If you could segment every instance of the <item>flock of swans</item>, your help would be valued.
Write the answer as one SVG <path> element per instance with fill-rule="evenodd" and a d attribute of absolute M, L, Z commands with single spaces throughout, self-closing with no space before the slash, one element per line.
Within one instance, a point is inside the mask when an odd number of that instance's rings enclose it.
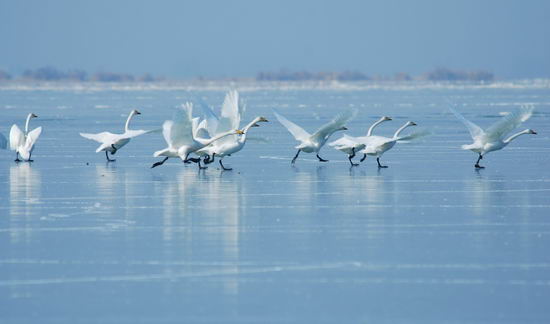
<path fill-rule="evenodd" d="M 151 168 L 157 167 L 163 164 L 170 158 L 178 158 L 185 163 L 197 163 L 200 170 L 217 159 L 223 170 L 232 170 L 223 165 L 223 158 L 236 153 L 243 149 L 250 129 L 268 121 L 265 117 L 259 116 L 241 128 L 241 118 L 244 113 L 245 106 L 237 91 L 230 91 L 225 97 L 219 117 L 209 107 L 203 106 L 204 118 L 193 117 L 193 103 L 185 103 L 175 113 L 173 118 L 164 122 L 161 129 L 149 130 L 131 130 L 129 125 L 133 117 L 141 113 L 133 109 L 127 118 L 123 133 L 117 134 L 105 131 L 97 134 L 79 133 L 83 137 L 100 143 L 95 153 L 104 151 L 108 162 L 116 161 L 110 157 L 127 144 L 135 137 L 151 133 L 162 132 L 168 147 L 153 153 L 154 157 L 164 157 L 159 161 L 154 163 Z M 458 119 L 464 123 L 473 140 L 472 144 L 462 145 L 462 149 L 473 151 L 479 155 L 474 168 L 485 168 L 478 163 L 487 153 L 502 149 L 518 136 L 526 134 L 537 134 L 533 129 L 525 129 L 506 138 L 506 135 L 530 118 L 533 112 L 533 107 L 523 107 L 505 116 L 485 130 L 465 118 L 453 108 L 449 108 Z M 379 168 L 387 168 L 379 162 L 383 154 L 395 146 L 397 142 L 409 141 L 427 135 L 424 131 L 402 136 L 403 130 L 417 124 L 409 120 L 397 130 L 392 137 L 386 137 L 373 135 L 374 129 L 383 122 L 393 120 L 385 115 L 369 127 L 365 136 L 353 137 L 345 134 L 340 138 L 327 144 L 335 149 L 348 155 L 348 159 L 352 167 L 359 165 L 352 160 L 358 154 L 362 154 L 361 163 L 369 156 L 375 157 Z M 299 150 L 290 163 L 294 164 L 300 153 L 315 153 L 320 162 L 329 162 L 319 156 L 319 152 L 335 132 L 347 130 L 346 125 L 356 114 L 356 110 L 341 113 L 311 134 L 274 110 L 274 114 L 277 119 L 299 143 L 295 148 Z M 32 118 L 36 118 L 36 114 L 30 113 L 26 118 L 24 133 L 15 123 L 11 128 L 9 136 L 9 148 L 16 152 L 16 162 L 24 161 L 31 162 L 33 149 L 42 131 L 42 126 L 29 131 L 29 125 Z M 0 148 L 6 149 L 8 141 L 0 132 Z"/>

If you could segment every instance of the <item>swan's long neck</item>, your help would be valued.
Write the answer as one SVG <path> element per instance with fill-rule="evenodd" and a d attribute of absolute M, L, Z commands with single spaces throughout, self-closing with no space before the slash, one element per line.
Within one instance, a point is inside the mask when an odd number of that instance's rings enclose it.
<path fill-rule="evenodd" d="M 241 143 L 246 141 L 246 137 L 248 133 L 248 130 L 261 119 L 257 118 L 256 118 L 244 127 L 243 126 L 242 130 L 244 133 L 244 134 L 240 136 L 239 141 Z"/>
<path fill-rule="evenodd" d="M 126 132 L 129 131 L 129 124 L 131 120 L 135 114 L 135 111 L 132 111 L 129 115 L 125 124 L 125 130 Z"/>
<path fill-rule="evenodd" d="M 367 132 L 367 135 L 365 136 L 371 136 L 372 133 L 375 127 L 379 125 L 381 123 L 385 121 L 385 119 L 381 119 L 379 120 L 372 125 L 370 127 Z"/>
<path fill-rule="evenodd" d="M 26 120 L 25 127 L 25 134 L 27 134 L 29 130 L 29 127 L 30 121 L 32 117 L 32 113 L 28 115 Z"/>
<path fill-rule="evenodd" d="M 393 138 L 397 138 L 403 130 L 410 126 L 410 125 L 408 122 L 402 126 L 398 129 L 396 131 L 393 136 Z"/>
<path fill-rule="evenodd" d="M 513 140 L 518 137 L 522 135 L 530 133 L 529 132 L 529 130 L 524 130 L 522 131 L 517 133 L 513 135 L 512 135 L 508 138 L 503 141 L 506 144 L 508 144 Z"/>

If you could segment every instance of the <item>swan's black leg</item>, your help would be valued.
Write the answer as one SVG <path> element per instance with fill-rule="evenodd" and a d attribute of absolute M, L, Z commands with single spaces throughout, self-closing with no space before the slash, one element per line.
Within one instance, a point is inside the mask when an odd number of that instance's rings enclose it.
<path fill-rule="evenodd" d="M 480 153 L 477 162 L 476 160 L 475 168 L 480 169 L 485 168 L 484 166 L 480 166 L 479 163 L 481 159 L 483 159 L 482 153 L 481 155 Z"/>
<path fill-rule="evenodd" d="M 33 162 L 35 161 L 31 159 L 32 155 L 32 153 L 29 153 L 29 160 L 28 158 L 27 162 Z"/>
<path fill-rule="evenodd" d="M 292 160 L 291 164 L 294 164 L 296 159 L 297 159 L 301 151 L 302 150 L 298 150 L 298 151 Z"/>
<path fill-rule="evenodd" d="M 162 161 L 156 162 L 150 167 L 153 168 L 154 168 L 161 165 L 168 160 L 169 157 L 165 157 Z"/>
<path fill-rule="evenodd" d="M 367 158 L 367 154 L 364 154 L 362 158 L 361 157 L 360 162 L 362 162 Z"/>
<path fill-rule="evenodd" d="M 201 161 L 200 158 L 189 158 L 185 161 L 196 163 L 199 163 Z"/>
<path fill-rule="evenodd" d="M 105 151 L 105 155 L 106 155 L 107 162 L 112 162 L 117 160 L 114 159 L 110 159 L 108 155 L 108 151 Z"/>
<path fill-rule="evenodd" d="M 193 162 L 188 159 L 189 154 L 187 154 L 183 160 L 183 163 L 187 164 L 191 164 L 189 163 Z"/>
<path fill-rule="evenodd" d="M 378 167 L 381 168 L 386 168 L 389 166 L 384 166 L 380 164 L 379 157 L 377 157 L 377 160 L 376 158 L 378 165 Z"/>
<path fill-rule="evenodd" d="M 224 167 L 223 162 L 222 164 L 222 159 L 219 159 L 219 163 L 222 168 L 222 170 L 227 171 L 233 170 L 231 169 L 233 168 L 228 168 Z"/>
<path fill-rule="evenodd" d="M 13 161 L 17 162 L 21 162 L 21 160 L 19 158 L 19 154 L 16 150 L 16 159 Z"/>
<path fill-rule="evenodd" d="M 360 164 L 356 164 L 352 162 L 352 160 L 355 156 L 356 155 L 355 152 L 355 148 L 352 148 L 352 154 L 348 155 L 348 158 L 352 167 L 354 166 L 358 166 Z"/>
<path fill-rule="evenodd" d="M 209 164 L 214 162 L 215 160 L 215 153 L 213 153 L 212 156 L 213 157 L 211 157 L 207 155 L 207 159 L 206 157 L 203 162 L 206 164 Z"/>
<path fill-rule="evenodd" d="M 328 160 L 321 158 L 318 154 L 316 155 L 320 162 L 328 162 Z"/>
<path fill-rule="evenodd" d="M 207 168 L 206 166 L 202 166 L 201 163 L 201 161 L 199 157 L 197 164 L 198 163 L 199 170 L 207 169 Z"/>
<path fill-rule="evenodd" d="M 111 147 L 113 150 L 114 151 L 110 153 L 113 155 L 117 153 L 116 152 L 119 150 L 113 145 L 115 144 L 112 144 Z"/>

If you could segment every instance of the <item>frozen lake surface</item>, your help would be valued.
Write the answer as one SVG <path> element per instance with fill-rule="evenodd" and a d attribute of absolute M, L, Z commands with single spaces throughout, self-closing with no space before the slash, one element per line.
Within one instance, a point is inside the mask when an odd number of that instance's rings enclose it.
<path fill-rule="evenodd" d="M 33 155 L 35 162 L 14 164 L 14 153 L 0 150 L 0 323 L 244 323 L 550 323 L 550 90 L 548 86 L 456 87 L 396 87 L 245 89 L 241 93 L 248 106 L 244 123 L 261 114 L 272 121 L 250 131 L 268 142 L 249 142 L 242 152 L 223 161 L 235 170 L 222 173 L 217 163 L 202 171 L 173 159 L 155 169 L 148 168 L 157 160 L 151 153 L 166 146 L 160 133 L 136 138 L 115 155 L 117 162 L 106 164 L 104 154 L 94 152 L 98 144 L 80 137 L 78 132 L 121 131 L 129 111 L 136 107 L 143 113 L 132 121 L 133 128 L 154 129 L 170 118 L 175 107 L 187 100 L 203 101 L 219 109 L 224 97 L 224 89 L 106 89 L 98 88 L 62 89 L 5 88 L 0 90 L 0 131 L 6 135 L 14 121 L 20 125 L 31 110 L 39 116 L 30 126 L 44 128 Z M 359 109 L 358 117 L 349 124 L 349 135 L 362 135 L 381 114 L 395 117 L 375 130 L 378 135 L 390 135 L 408 119 L 432 131 L 433 135 L 415 143 L 398 144 L 381 159 L 390 168 L 378 170 L 372 157 L 351 170 L 345 155 L 326 146 L 320 154 L 331 162 L 320 164 L 312 154 L 302 154 L 294 167 L 290 165 L 296 143 L 270 112 L 273 107 L 311 132 L 338 112 L 351 107 Z M 483 127 L 495 122 L 502 112 L 510 111 L 527 102 L 535 105 L 536 113 L 522 128 L 533 128 L 540 134 L 522 136 L 502 151 L 490 153 L 482 162 L 487 169 L 475 171 L 476 154 L 458 148 L 471 141 L 465 127 L 446 110 L 447 97 L 455 101 L 465 116 Z"/>

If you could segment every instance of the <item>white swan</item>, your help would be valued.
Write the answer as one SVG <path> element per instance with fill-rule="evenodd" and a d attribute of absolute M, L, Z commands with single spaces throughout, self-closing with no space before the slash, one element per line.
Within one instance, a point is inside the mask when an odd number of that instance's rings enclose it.
<path fill-rule="evenodd" d="M 179 157 L 184 163 L 194 162 L 199 164 L 199 169 L 203 169 L 200 163 L 200 158 L 189 158 L 189 155 L 199 150 L 224 137 L 236 134 L 244 134 L 239 130 L 232 130 L 207 139 L 194 136 L 197 130 L 193 126 L 192 110 L 193 106 L 189 102 L 182 105 L 181 109 L 177 110 L 173 120 L 168 120 L 163 123 L 163 136 L 169 147 L 162 150 L 156 151 L 154 154 L 155 157 L 164 156 L 164 159 L 153 164 L 150 168 L 154 168 L 163 164 L 170 158 L 175 158 Z"/>
<path fill-rule="evenodd" d="M 367 132 L 367 136 L 358 137 L 354 137 L 344 134 L 341 138 L 330 143 L 328 145 L 344 153 L 348 154 L 348 159 L 350 162 L 351 166 L 355 166 L 360 165 L 352 161 L 358 151 L 363 150 L 366 146 L 365 142 L 367 138 L 371 136 L 374 129 L 378 125 L 383 122 L 392 120 L 390 117 L 384 116 L 370 126 Z"/>
<path fill-rule="evenodd" d="M 96 149 L 96 153 L 104 150 L 107 161 L 110 162 L 115 161 L 115 159 L 110 159 L 107 152 L 109 152 L 113 155 L 124 146 L 129 143 L 132 138 L 145 134 L 157 131 L 157 130 L 129 130 L 129 124 L 133 116 L 142 114 L 140 112 L 134 109 L 130 113 L 126 121 L 125 126 L 124 133 L 120 134 L 116 134 L 108 132 L 103 132 L 95 134 L 85 133 L 79 133 L 83 137 L 101 143 L 101 145 Z"/>
<path fill-rule="evenodd" d="M 329 162 L 319 156 L 319 152 L 329 138 L 334 132 L 347 129 L 344 125 L 355 116 L 357 110 L 353 110 L 338 114 L 332 121 L 331 121 L 320 128 L 314 133 L 310 134 L 304 130 L 304 129 L 288 120 L 283 116 L 274 111 L 276 117 L 282 125 L 286 127 L 289 132 L 294 136 L 294 138 L 301 143 L 295 147 L 298 151 L 290 163 L 294 164 L 300 152 L 310 153 L 315 152 L 318 159 L 322 162 Z"/>
<path fill-rule="evenodd" d="M 32 162 L 31 157 L 34 146 L 42 131 L 42 127 L 35 128 L 35 129 L 29 132 L 29 125 L 31 118 L 39 117 L 33 113 L 29 113 L 27 117 L 25 125 L 25 132 L 23 133 L 16 124 L 12 125 L 9 136 L 10 142 L 10 149 L 16 151 L 16 157 L 15 161 L 20 163 L 19 154 L 24 161 Z"/>
<path fill-rule="evenodd" d="M 379 168 L 387 168 L 387 166 L 381 165 L 379 160 L 385 152 L 389 150 L 399 141 L 410 140 L 423 135 L 423 133 L 417 133 L 406 136 L 400 136 L 401 132 L 408 127 L 412 126 L 416 126 L 417 124 L 409 120 L 394 133 L 393 137 L 373 136 L 368 137 L 363 143 L 367 146 L 361 151 L 364 155 L 361 161 L 364 161 L 367 155 L 372 156 L 376 156 L 377 163 Z"/>
<path fill-rule="evenodd" d="M 494 151 L 502 149 L 506 146 L 513 140 L 519 136 L 525 134 L 537 134 L 533 129 L 526 129 L 513 135 L 512 135 L 505 139 L 504 136 L 511 131 L 519 126 L 523 122 L 527 121 L 532 115 L 533 107 L 527 107 L 523 106 L 518 110 L 505 116 L 485 130 L 485 131 L 475 124 L 465 118 L 453 108 L 449 107 L 449 108 L 458 119 L 462 121 L 467 128 L 474 142 L 472 144 L 462 145 L 462 149 L 466 150 L 470 150 L 479 154 L 478 159 L 475 164 L 475 168 L 485 168 L 479 165 L 480 160 L 488 153 Z"/>
<path fill-rule="evenodd" d="M 220 165 L 222 169 L 227 171 L 232 169 L 224 166 L 222 161 L 224 157 L 238 152 L 244 148 L 246 141 L 248 132 L 250 128 L 255 127 L 259 127 L 258 122 L 269 122 L 265 117 L 257 117 L 244 127 L 242 129 L 243 135 L 239 136 L 237 139 L 233 139 L 233 136 L 222 139 L 196 152 L 199 155 L 206 155 L 204 162 L 207 164 L 214 162 L 215 156 L 218 156 Z"/>
<path fill-rule="evenodd" d="M 7 147 L 7 140 L 5 136 L 1 133 L 0 134 L 0 149 L 6 149 Z"/>
<path fill-rule="evenodd" d="M 224 99 L 221 111 L 221 116 L 218 118 L 214 112 L 208 106 L 202 105 L 206 118 L 200 123 L 212 137 L 230 130 L 240 128 L 240 121 L 245 109 L 244 103 L 239 98 L 238 91 L 234 90 L 227 93 Z M 252 127 L 257 127 L 259 122 L 269 122 L 265 117 L 257 117 L 243 128 L 241 130 L 245 133 L 241 136 L 231 136 L 225 137 L 196 152 L 200 156 L 204 156 L 204 163 L 207 164 L 214 162 L 216 156 L 220 157 L 219 163 L 223 170 L 232 170 L 224 166 L 222 161 L 223 157 L 228 156 L 242 150 L 246 142 L 248 130 Z"/>

